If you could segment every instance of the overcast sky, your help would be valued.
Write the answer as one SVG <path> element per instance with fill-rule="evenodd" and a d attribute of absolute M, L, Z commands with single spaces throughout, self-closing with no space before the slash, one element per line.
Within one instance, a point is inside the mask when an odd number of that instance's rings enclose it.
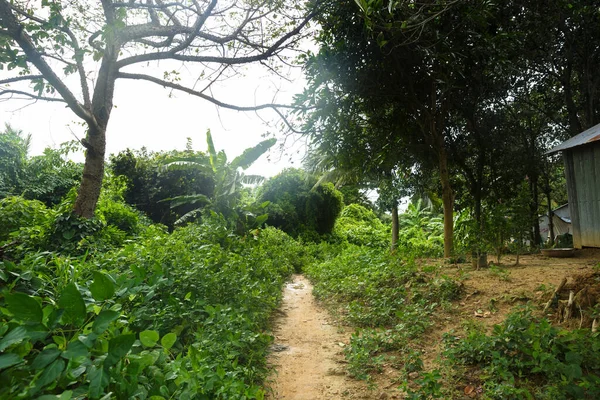
<path fill-rule="evenodd" d="M 273 110 L 262 110 L 259 115 L 252 112 L 238 112 L 217 107 L 207 101 L 184 93 L 172 91 L 148 82 L 119 79 L 116 84 L 114 105 L 107 132 L 107 156 L 127 148 L 138 149 L 144 146 L 153 151 L 185 148 L 187 137 L 192 137 L 194 150 L 206 150 L 206 130 L 211 129 L 216 150 L 224 149 L 230 160 L 247 148 L 255 145 L 263 139 L 261 135 L 268 133 L 275 134 L 279 139 L 278 143 L 247 172 L 267 176 L 273 176 L 286 167 L 300 165 L 304 147 L 296 143 L 291 152 L 294 163 L 290 162 L 290 151 L 282 153 L 278 144 L 283 143 L 280 120 Z M 7 123 L 33 136 L 31 155 L 40 154 L 47 146 L 56 147 L 61 143 L 85 136 L 81 121 L 62 103 L 9 101 L 0 103 L 0 123 Z M 244 76 L 232 78 L 215 85 L 213 92 L 218 99 L 235 105 L 248 106 L 273 102 L 288 104 L 292 101 L 293 95 L 302 91 L 304 84 L 303 74 L 299 68 L 289 71 L 289 82 L 259 68 L 250 66 L 244 70 Z M 180 64 L 178 68 L 184 78 L 192 79 L 200 73 Z M 165 65 L 152 67 L 165 70 Z M 12 76 L 3 72 L 2 76 Z"/>

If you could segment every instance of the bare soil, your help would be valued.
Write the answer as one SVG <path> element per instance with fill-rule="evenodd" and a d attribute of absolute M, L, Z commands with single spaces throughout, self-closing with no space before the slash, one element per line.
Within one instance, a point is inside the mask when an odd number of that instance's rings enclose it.
<path fill-rule="evenodd" d="M 280 315 L 276 317 L 274 333 L 275 340 L 270 362 L 274 370 L 273 374 L 267 385 L 269 392 L 267 398 L 271 399 L 302 400 L 326 400 L 342 398 L 355 399 L 369 399 L 364 394 L 365 384 L 350 378 L 346 375 L 343 349 L 349 341 L 351 332 L 338 325 L 327 312 L 316 301 L 312 295 L 312 285 L 303 275 L 295 275 L 292 281 L 286 285 Z"/>
<path fill-rule="evenodd" d="M 398 378 L 400 373 L 391 366 L 384 366 L 382 373 L 374 376 L 370 384 L 350 378 L 346 375 L 343 349 L 349 342 L 353 329 L 335 320 L 313 299 L 311 283 L 304 277 L 297 274 L 286 287 L 280 315 L 276 318 L 274 331 L 275 343 L 270 361 L 274 372 L 268 383 L 269 399 L 303 399 L 310 400 L 333 399 L 383 399 L 404 398 L 398 388 Z M 423 265 L 443 265 L 436 273 L 456 278 L 464 283 L 464 294 L 448 308 L 436 312 L 433 327 L 421 339 L 419 344 L 426 371 L 439 366 L 443 334 L 451 330 L 460 331 L 462 326 L 467 323 L 482 324 L 490 330 L 494 325 L 502 322 L 510 311 L 520 304 L 529 303 L 539 306 L 539 313 L 563 278 L 592 273 L 600 262 L 600 249 L 586 249 L 577 251 L 574 258 L 551 258 L 539 255 L 521 256 L 519 265 L 515 266 L 515 258 L 511 256 L 502 257 L 501 263 L 489 268 L 474 270 L 470 264 L 444 265 L 441 260 L 425 260 Z M 465 386 L 465 382 L 457 382 L 457 394 L 462 392 L 460 385 Z"/>

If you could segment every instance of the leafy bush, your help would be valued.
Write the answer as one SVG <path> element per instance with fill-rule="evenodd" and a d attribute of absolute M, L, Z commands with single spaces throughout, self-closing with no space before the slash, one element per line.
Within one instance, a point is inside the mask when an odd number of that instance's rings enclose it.
<path fill-rule="evenodd" d="M 478 366 L 481 370 L 485 398 L 492 399 L 520 398 L 553 399 L 595 399 L 600 397 L 600 340 L 598 335 L 582 330 L 568 331 L 552 326 L 546 318 L 537 319 L 532 316 L 531 310 L 525 309 L 509 315 L 503 324 L 495 326 L 491 335 L 487 335 L 481 330 L 471 330 L 463 340 L 449 333 L 445 337 L 446 346 L 445 355 L 451 363 L 459 363 Z"/>
<path fill-rule="evenodd" d="M 266 210 L 269 216 L 268 224 L 284 231 L 294 237 L 301 237 L 307 241 L 319 241 L 321 235 L 330 234 L 334 226 L 335 221 L 343 206 L 342 194 L 329 183 L 316 185 L 318 179 L 299 169 L 286 169 L 278 175 L 270 179 L 262 185 L 257 196 L 259 202 L 269 201 L 270 203 Z"/>
<path fill-rule="evenodd" d="M 192 204 L 171 207 L 170 203 L 161 200 L 182 195 L 196 194 L 211 197 L 214 191 L 215 185 L 214 173 L 210 167 L 209 159 L 207 155 L 201 152 L 187 151 L 179 152 L 175 151 L 154 153 L 144 150 L 134 151 L 128 149 L 110 157 L 110 169 L 115 176 L 126 177 L 126 189 L 123 194 L 126 203 L 145 213 L 153 222 L 167 225 L 172 230 L 176 219 L 198 207 Z M 166 169 L 163 164 L 171 158 L 195 158 L 196 163 L 189 163 L 173 168 Z"/>
<path fill-rule="evenodd" d="M 265 355 L 272 339 L 264 333 L 270 314 L 280 301 L 282 284 L 293 270 L 292 261 L 299 255 L 294 241 L 281 232 L 270 228 L 253 237 L 241 238 L 224 229 L 222 218 L 215 216 L 201 226 L 191 225 L 167 235 L 161 228 L 148 227 L 136 241 L 104 253 L 98 252 L 92 257 L 76 258 L 45 252 L 28 254 L 18 263 L 3 261 L 0 277 L 4 289 L 0 298 L 0 398 L 29 398 L 49 395 L 64 398 L 101 398 L 111 393 L 114 398 L 163 399 L 260 399 L 265 396 L 260 384 L 266 373 Z M 63 216 L 54 226 L 71 226 L 75 221 Z M 94 237 L 106 227 L 90 235 Z"/>
<path fill-rule="evenodd" d="M 442 217 L 433 213 L 430 207 L 423 207 L 421 199 L 416 202 L 410 203 L 405 213 L 401 214 L 399 220 L 400 227 L 397 251 L 413 257 L 440 257 L 443 253 L 443 224 Z"/>
<path fill-rule="evenodd" d="M 334 229 L 334 234 L 351 244 L 383 248 L 389 246 L 390 228 L 382 223 L 373 211 L 357 204 L 351 204 L 343 209 L 339 217 L 336 221 Z"/>
<path fill-rule="evenodd" d="M 0 226 L 0 242 L 9 240 L 12 233 L 15 237 L 20 229 L 32 226 L 45 226 L 50 218 L 52 213 L 48 210 L 44 204 L 36 200 L 26 200 L 21 197 L 15 196 L 11 196 L 0 200 L 0 220 L 2 223 Z"/>
<path fill-rule="evenodd" d="M 384 359 L 383 353 L 393 350 L 410 351 L 407 347 L 411 341 L 417 340 L 429 327 L 431 323 L 430 317 L 439 305 L 457 298 L 462 291 L 462 284 L 446 277 L 432 277 L 421 272 L 411 263 L 404 261 L 399 255 L 363 246 L 349 245 L 345 247 L 329 245 L 333 253 L 319 262 L 315 262 L 307 268 L 307 274 L 314 283 L 314 295 L 344 316 L 346 320 L 360 327 L 369 328 L 361 330 L 352 336 L 350 344 L 345 350 L 346 357 L 349 363 L 349 370 L 352 375 L 367 380 L 371 372 L 378 371 Z M 402 360 L 406 368 L 417 368 L 418 360 Z"/>

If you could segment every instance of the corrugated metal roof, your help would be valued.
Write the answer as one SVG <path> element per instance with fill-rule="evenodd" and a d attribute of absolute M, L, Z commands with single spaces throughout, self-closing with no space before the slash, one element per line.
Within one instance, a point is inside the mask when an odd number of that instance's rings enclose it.
<path fill-rule="evenodd" d="M 547 152 L 546 154 L 549 154 L 568 149 L 586 144 L 592 142 L 596 141 L 600 141 L 600 123 L 579 134 L 569 139 Z"/>

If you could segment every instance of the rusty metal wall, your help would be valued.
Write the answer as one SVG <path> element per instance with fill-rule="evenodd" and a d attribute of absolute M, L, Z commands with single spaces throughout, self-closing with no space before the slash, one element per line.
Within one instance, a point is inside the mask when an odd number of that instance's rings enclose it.
<path fill-rule="evenodd" d="M 565 151 L 565 160 L 568 183 L 569 202 L 575 206 L 571 208 L 572 218 L 578 220 L 573 225 L 574 230 L 578 229 L 578 233 L 574 233 L 574 240 L 576 247 L 600 247 L 600 142 L 595 142 Z M 576 212 L 577 216 L 572 215 Z"/>

